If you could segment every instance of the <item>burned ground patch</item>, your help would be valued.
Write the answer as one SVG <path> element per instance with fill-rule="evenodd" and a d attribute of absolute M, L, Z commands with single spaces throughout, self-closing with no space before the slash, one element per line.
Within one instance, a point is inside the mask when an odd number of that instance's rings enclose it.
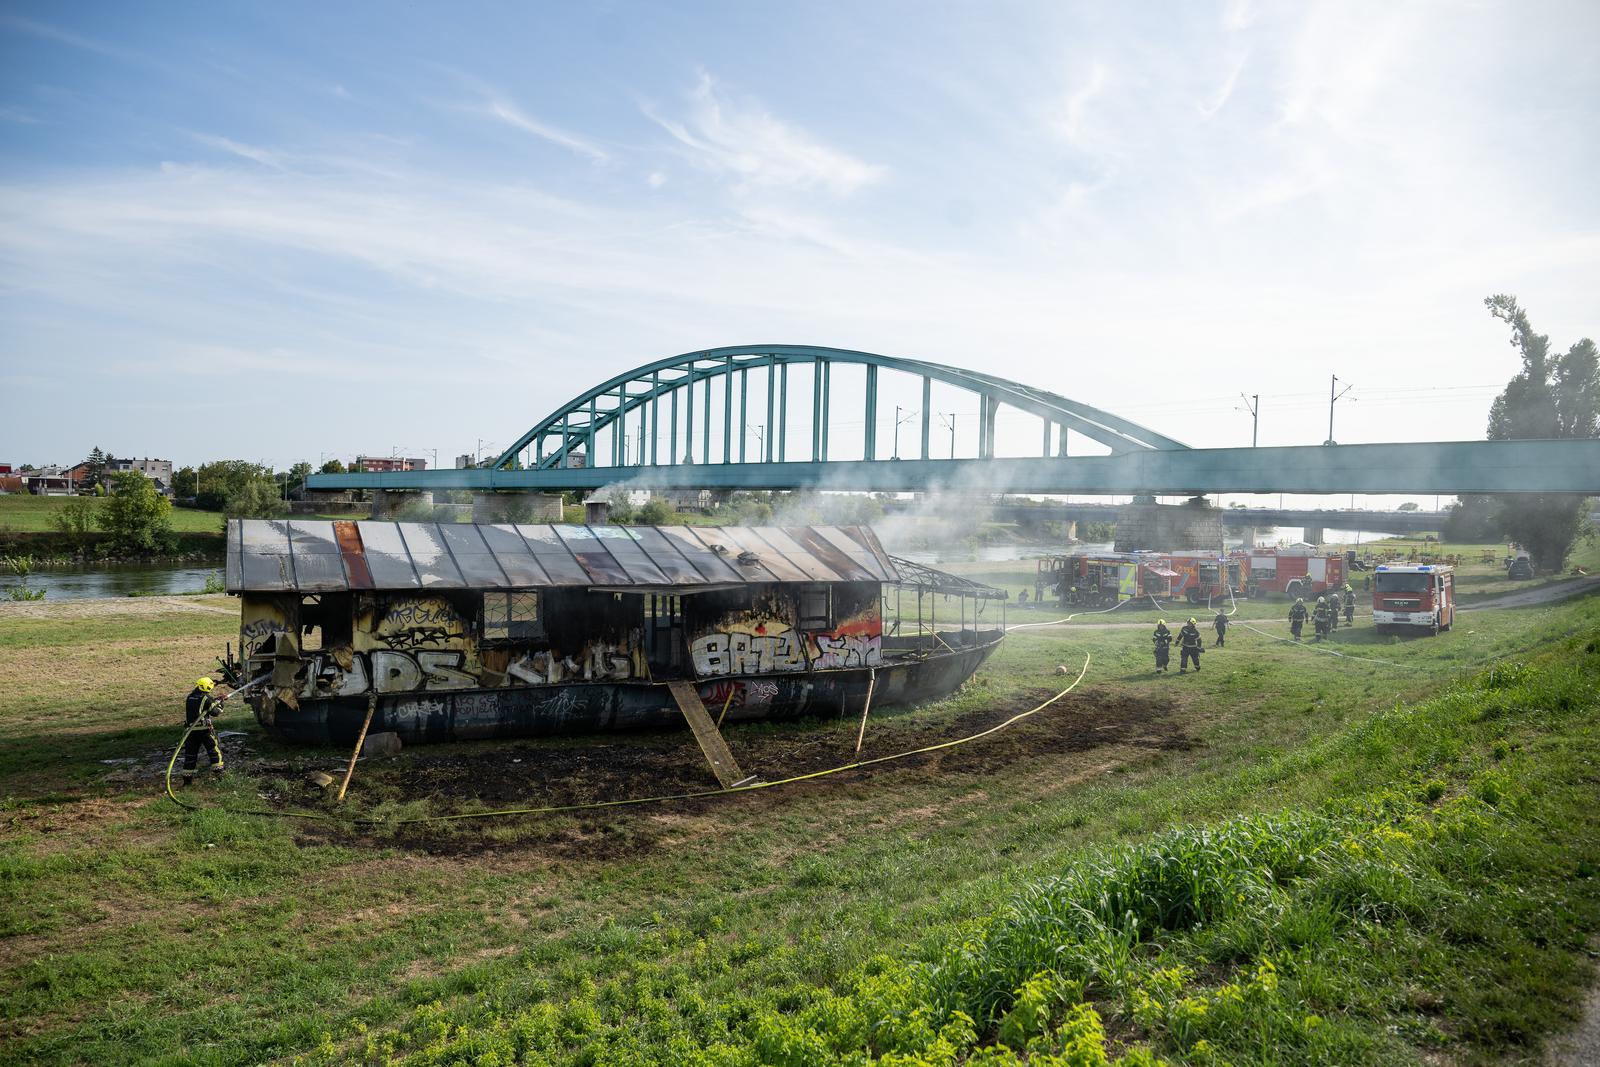
<path fill-rule="evenodd" d="M 584 804 L 712 791 L 717 784 L 688 730 L 594 737 L 414 747 L 395 759 L 362 761 L 357 770 L 351 798 L 364 810 L 423 803 L 430 814 Z M 996 733 L 963 744 L 740 796 L 678 800 L 670 809 L 692 816 L 730 805 L 747 812 L 804 804 L 845 783 L 855 796 L 944 781 L 970 788 L 1056 763 L 1080 777 L 1076 754 L 1108 749 L 1137 752 L 1184 751 L 1198 746 L 1174 702 L 1097 690 L 1070 695 Z M 743 770 L 769 783 L 855 763 L 858 719 L 797 724 L 735 726 L 726 733 Z M 600 858 L 648 849 L 673 830 L 658 819 L 662 804 L 579 811 L 519 836 L 520 844 L 569 859 Z M 949 717 L 905 711 L 870 722 L 860 759 L 866 760 L 920 749 L 980 733 L 1046 701 L 1054 692 L 1038 689 Z M 250 767 L 254 776 L 277 783 L 261 795 L 273 805 L 323 808 L 324 792 L 306 780 L 311 771 L 339 772 L 328 753 L 274 747 L 273 752 Z M 496 819 L 407 826 L 387 841 L 438 853 L 487 848 Z M 341 828 L 306 826 L 307 844 L 345 833 Z"/>

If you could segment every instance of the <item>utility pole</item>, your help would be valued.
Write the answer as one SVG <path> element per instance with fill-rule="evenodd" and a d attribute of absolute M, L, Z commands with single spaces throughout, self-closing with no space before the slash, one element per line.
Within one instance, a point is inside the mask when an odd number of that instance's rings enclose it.
<path fill-rule="evenodd" d="M 895 409 L 894 442 L 893 458 L 899 460 L 898 445 L 898 435 L 900 426 L 905 422 L 909 421 L 917 415 L 918 411 L 912 411 L 903 418 L 901 417 L 902 405 L 896 404 Z"/>
<path fill-rule="evenodd" d="M 1330 404 L 1328 437 L 1324 444 L 1331 445 L 1335 444 L 1333 431 L 1334 411 L 1334 405 L 1337 400 L 1349 392 L 1354 386 L 1347 384 L 1344 390 L 1337 390 L 1338 376 L 1332 375 L 1330 385 Z"/>
<path fill-rule="evenodd" d="M 747 423 L 747 432 L 752 433 L 757 436 L 758 442 L 757 454 L 760 456 L 764 454 L 764 437 L 766 429 L 765 424 L 759 424 L 752 426 Z"/>
<path fill-rule="evenodd" d="M 1259 416 L 1259 394 L 1255 394 L 1248 398 L 1241 392 L 1241 398 L 1245 400 L 1247 409 L 1252 415 L 1252 448 L 1257 447 Z"/>
<path fill-rule="evenodd" d="M 955 446 L 956 426 L 955 421 L 957 417 L 957 413 L 939 413 L 940 420 L 950 429 L 950 453 L 949 458 L 954 460 Z"/>

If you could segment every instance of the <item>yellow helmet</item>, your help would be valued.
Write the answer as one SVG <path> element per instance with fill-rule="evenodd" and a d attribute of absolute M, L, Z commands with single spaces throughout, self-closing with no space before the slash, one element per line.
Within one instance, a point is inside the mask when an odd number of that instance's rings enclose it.
<path fill-rule="evenodd" d="M 196 682 L 196 688 L 202 692 L 211 692 L 214 688 L 214 683 L 212 679 L 208 677 L 201 677 Z"/>
<path fill-rule="evenodd" d="M 1167 624 L 1163 618 L 1158 621 L 1158 626 L 1164 626 Z"/>
<path fill-rule="evenodd" d="M 1188 621 L 1190 625 L 1196 625 L 1196 619 L 1192 616 Z"/>

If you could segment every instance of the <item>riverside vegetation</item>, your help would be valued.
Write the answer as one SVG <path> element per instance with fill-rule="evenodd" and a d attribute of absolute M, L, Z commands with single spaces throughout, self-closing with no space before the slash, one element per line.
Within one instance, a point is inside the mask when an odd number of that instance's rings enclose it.
<path fill-rule="evenodd" d="M 0 1060 L 484 1064 L 1123 1064 L 1499 1062 L 1536 1059 L 1543 1036 L 1569 1025 L 1593 974 L 1586 947 L 1600 928 L 1600 814 L 1593 802 L 1600 689 L 1600 597 L 1550 607 L 1470 613 L 1445 637 L 1396 642 L 1356 629 L 1338 649 L 1370 660 L 1340 660 L 1243 631 L 1194 678 L 1150 677 L 1142 632 L 1019 631 L 960 695 L 915 712 L 875 716 L 868 735 L 890 752 L 912 729 L 1036 693 L 1054 681 L 1053 665 L 1094 657 L 1080 700 L 1048 725 L 1085 743 L 992 763 L 897 767 L 744 798 L 457 826 L 423 837 L 363 833 L 230 813 L 261 804 L 282 751 L 260 738 L 192 814 L 155 799 L 156 778 L 99 760 L 165 761 L 187 684 L 234 627 L 223 598 L 123 604 L 86 618 L 21 604 L 0 620 L 0 775 L 6 783 L 0 874 L 3 883 Z M 1118 740 L 1096 743 L 1098 705 L 1140 700 L 1148 713 Z M 385 768 L 363 763 L 351 793 L 354 812 L 383 812 Z M 760 727 L 761 738 L 807 737 L 843 723 Z M 462 810 L 461 803 L 423 797 L 402 814 Z"/>

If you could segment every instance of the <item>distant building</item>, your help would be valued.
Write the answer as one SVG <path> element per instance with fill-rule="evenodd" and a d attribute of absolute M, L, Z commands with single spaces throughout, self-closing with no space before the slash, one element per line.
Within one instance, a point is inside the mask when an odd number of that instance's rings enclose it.
<path fill-rule="evenodd" d="M 137 459 L 108 458 L 105 468 L 105 480 L 108 484 L 112 475 L 126 471 L 137 471 L 155 483 L 158 490 L 168 497 L 173 496 L 173 463 L 169 460 L 143 458 Z M 81 471 L 86 465 L 81 463 L 73 471 Z"/>
<path fill-rule="evenodd" d="M 348 468 L 354 472 L 374 473 L 387 472 L 420 471 L 427 469 L 427 461 L 422 458 L 378 457 L 358 456 Z"/>
<path fill-rule="evenodd" d="M 470 454 L 462 454 L 455 457 L 455 469 L 470 469 L 476 467 L 476 462 L 474 456 Z"/>
<path fill-rule="evenodd" d="M 61 467 L 47 467 L 25 473 L 22 477 L 23 489 L 33 495 L 56 496 L 72 495 L 76 481 L 69 470 Z"/>

